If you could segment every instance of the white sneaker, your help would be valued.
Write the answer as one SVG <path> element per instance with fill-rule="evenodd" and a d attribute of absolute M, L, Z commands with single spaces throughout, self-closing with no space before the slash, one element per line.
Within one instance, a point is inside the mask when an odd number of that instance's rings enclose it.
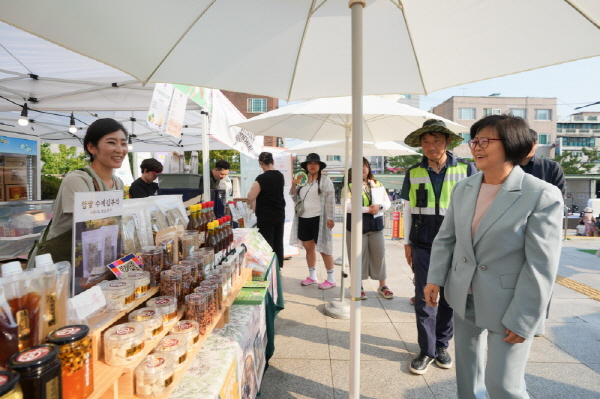
<path fill-rule="evenodd" d="M 334 260 L 334 264 L 337 265 L 342 265 L 342 258 L 341 256 L 339 257 Z M 347 265 L 348 265 L 347 261 L 346 264 Z"/>

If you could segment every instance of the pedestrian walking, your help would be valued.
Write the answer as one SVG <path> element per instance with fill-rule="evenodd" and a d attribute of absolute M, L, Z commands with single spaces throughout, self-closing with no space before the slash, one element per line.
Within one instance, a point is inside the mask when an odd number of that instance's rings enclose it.
<path fill-rule="evenodd" d="M 433 307 L 439 305 L 438 295 L 444 287 L 446 299 L 454 311 L 457 392 L 459 398 L 485 398 L 487 393 L 490 399 L 517 398 L 529 398 L 524 379 L 526 363 L 537 327 L 543 320 L 558 268 L 561 247 L 562 195 L 557 187 L 525 173 L 518 165 L 533 145 L 526 120 L 510 115 L 491 115 L 480 120 L 471 127 L 470 147 L 477 167 L 483 172 L 456 183 L 444 221 L 433 245 L 425 295 L 428 304 Z"/>
<path fill-rule="evenodd" d="M 405 201 L 404 213 L 405 239 L 405 256 L 414 273 L 415 289 L 414 305 L 420 351 L 419 355 L 411 363 L 409 370 L 416 374 L 425 374 L 430 364 L 435 361 L 440 368 L 452 368 L 452 359 L 446 350 L 453 335 L 453 311 L 446 301 L 442 289 L 439 309 L 436 311 L 426 303 L 423 291 L 427 281 L 431 251 L 431 247 L 449 206 L 451 192 L 458 181 L 477 172 L 473 164 L 455 156 L 448 148 L 451 144 L 461 142 L 463 138 L 447 129 L 443 121 L 434 119 L 426 120 L 422 127 L 413 132 L 405 139 L 405 143 L 412 147 L 422 147 L 423 155 L 421 162 L 408 169 L 400 195 Z"/>

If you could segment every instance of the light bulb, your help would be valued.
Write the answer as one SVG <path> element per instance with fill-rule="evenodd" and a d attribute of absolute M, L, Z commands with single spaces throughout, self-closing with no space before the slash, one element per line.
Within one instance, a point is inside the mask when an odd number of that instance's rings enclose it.
<path fill-rule="evenodd" d="M 30 123 L 29 122 L 28 118 L 24 117 L 20 117 L 18 120 L 18 124 L 21 126 L 26 126 Z"/>
<path fill-rule="evenodd" d="M 130 151 L 130 153 L 133 149 L 133 145 L 132 144 L 128 144 L 128 151 Z"/>
<path fill-rule="evenodd" d="M 75 122 L 73 113 L 71 113 L 70 120 L 70 126 L 68 129 L 69 132 L 73 134 L 77 133 L 77 127 L 75 126 Z"/>

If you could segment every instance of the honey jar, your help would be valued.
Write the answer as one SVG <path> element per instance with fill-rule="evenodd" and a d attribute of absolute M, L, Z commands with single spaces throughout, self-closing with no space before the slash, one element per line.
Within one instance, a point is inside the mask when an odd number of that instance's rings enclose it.
<path fill-rule="evenodd" d="M 19 384 L 19 374 L 13 371 L 0 371 L 0 399 L 23 399 L 23 393 Z"/>
<path fill-rule="evenodd" d="M 58 357 L 59 350 L 58 346 L 51 344 L 44 344 L 29 348 L 15 354 L 9 359 L 8 366 L 11 370 L 18 372 L 20 375 L 20 384 L 23 391 L 23 397 L 29 399 L 58 399 L 62 398 L 61 374 L 61 363 Z"/>
<path fill-rule="evenodd" d="M 92 359 L 92 340 L 88 335 L 89 331 L 89 327 L 85 325 L 71 325 L 56 330 L 52 332 L 46 337 L 46 341 L 59 346 L 59 352 L 58 356 L 62 365 L 62 385 L 63 399 L 85 399 L 94 391 Z"/>

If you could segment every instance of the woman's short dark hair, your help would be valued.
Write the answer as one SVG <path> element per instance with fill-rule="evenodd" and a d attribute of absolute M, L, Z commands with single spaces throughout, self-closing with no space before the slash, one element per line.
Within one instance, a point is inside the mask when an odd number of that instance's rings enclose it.
<path fill-rule="evenodd" d="M 274 162 L 273 158 L 272 153 L 268 152 L 261 152 L 258 158 L 258 160 L 266 165 L 273 164 Z"/>
<path fill-rule="evenodd" d="M 473 140 L 478 132 L 487 127 L 494 129 L 497 133 L 504 148 L 506 160 L 514 165 L 520 164 L 524 158 L 526 158 L 533 148 L 534 143 L 528 123 L 525 119 L 508 114 L 503 114 L 499 115 L 491 115 L 481 119 L 471 126 L 470 131 L 470 136 Z"/>
<path fill-rule="evenodd" d="M 141 164 L 140 163 L 141 172 L 144 173 L 144 171 L 160 173 L 162 173 L 163 169 L 163 165 L 157 160 L 153 158 L 149 158 L 144 160 L 143 160 Z"/>
<path fill-rule="evenodd" d="M 111 118 L 101 118 L 93 122 L 87 129 L 87 131 L 83 141 L 84 150 L 89 156 L 92 161 L 93 159 L 93 155 L 88 149 L 88 144 L 92 144 L 93 146 L 97 146 L 100 140 L 106 135 L 120 130 L 124 133 L 127 139 L 128 134 L 127 130 L 122 124 Z"/>

